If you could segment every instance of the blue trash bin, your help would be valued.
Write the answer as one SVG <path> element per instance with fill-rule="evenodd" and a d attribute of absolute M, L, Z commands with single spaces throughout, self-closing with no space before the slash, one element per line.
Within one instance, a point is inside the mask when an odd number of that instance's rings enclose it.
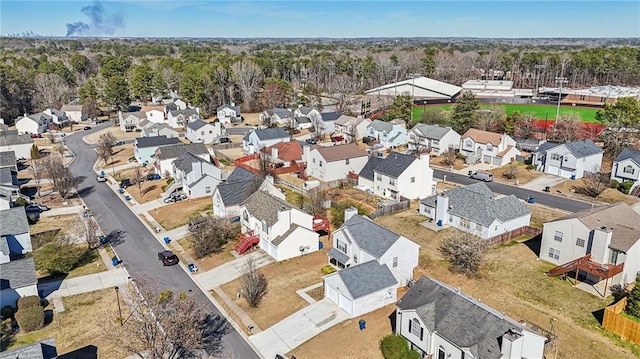
<path fill-rule="evenodd" d="M 362 330 L 366 329 L 366 321 L 363 319 L 362 318 L 359 322 L 359 329 Z"/>
<path fill-rule="evenodd" d="M 124 193 L 124 189 L 123 188 L 119 188 L 118 190 L 119 194 L 123 194 Z"/>
<path fill-rule="evenodd" d="M 169 237 L 167 236 L 168 237 L 164 237 L 164 240 L 165 244 L 169 244 L 171 241 Z"/>
<path fill-rule="evenodd" d="M 528 203 L 532 204 L 535 203 L 535 198 L 533 197 L 529 197 L 528 199 Z"/>
<path fill-rule="evenodd" d="M 437 226 L 440 227 L 444 226 L 443 225 L 442 220 L 438 220 L 437 222 Z"/>
<path fill-rule="evenodd" d="M 112 257 L 111 261 L 112 259 L 112 262 L 113 266 L 117 266 L 120 262 L 117 256 L 113 256 L 115 257 Z"/>
<path fill-rule="evenodd" d="M 323 249 L 324 246 L 322 242 L 320 240 L 318 243 L 318 249 Z"/>
<path fill-rule="evenodd" d="M 103 170 L 102 172 L 101 170 L 100 175 L 104 177 L 105 176 L 105 172 Z"/>
<path fill-rule="evenodd" d="M 128 195 L 126 195 L 125 198 L 126 201 L 128 201 L 132 198 Z"/>

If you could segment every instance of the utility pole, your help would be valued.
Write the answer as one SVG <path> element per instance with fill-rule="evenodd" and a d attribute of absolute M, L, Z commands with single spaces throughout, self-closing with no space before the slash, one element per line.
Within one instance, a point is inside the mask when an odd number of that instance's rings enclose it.
<path fill-rule="evenodd" d="M 422 75 L 419 73 L 411 73 L 406 76 L 412 80 L 411 102 L 411 118 L 410 118 L 412 125 L 413 123 L 413 111 L 414 99 L 415 79 L 416 77 L 420 77 Z"/>
<path fill-rule="evenodd" d="M 117 299 L 118 308 L 119 314 L 119 321 L 122 327 L 124 325 L 122 315 L 120 302 L 119 295 L 119 287 L 115 285 L 114 289 L 116 293 Z"/>
<path fill-rule="evenodd" d="M 535 97 L 537 98 L 539 94 L 539 78 L 540 70 L 545 69 L 546 67 L 546 65 L 541 64 L 537 64 L 533 66 L 536 70 L 536 80 Z"/>
<path fill-rule="evenodd" d="M 560 104 L 562 99 L 562 89 L 564 84 L 568 83 L 568 81 L 566 77 L 564 77 L 564 66 L 565 66 L 564 62 L 563 62 L 560 76 L 555 78 L 555 82 L 559 84 L 559 91 L 558 96 L 557 111 L 555 120 L 558 121 L 559 117 L 560 108 Z"/>
<path fill-rule="evenodd" d="M 394 96 L 398 97 L 397 96 L 397 91 L 398 73 L 401 68 L 401 67 L 396 65 L 392 67 L 395 72 L 395 77 L 394 92 Z"/>

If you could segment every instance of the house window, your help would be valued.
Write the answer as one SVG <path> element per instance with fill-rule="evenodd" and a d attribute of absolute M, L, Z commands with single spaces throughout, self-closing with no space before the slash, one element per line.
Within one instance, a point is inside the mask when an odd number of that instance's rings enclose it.
<path fill-rule="evenodd" d="M 392 267 L 395 268 L 398 266 L 398 257 L 396 256 L 397 257 L 393 257 L 392 262 Z"/>
<path fill-rule="evenodd" d="M 460 224 L 461 227 L 466 229 L 470 229 L 470 223 L 469 221 L 465 219 L 461 219 Z"/>
<path fill-rule="evenodd" d="M 576 246 L 580 247 L 584 247 L 585 245 L 585 240 L 580 238 L 577 238 L 576 242 Z"/>
<path fill-rule="evenodd" d="M 345 162 L 346 165 L 349 165 L 350 161 L 349 163 L 350 159 L 346 159 Z"/>
<path fill-rule="evenodd" d="M 562 157 L 560 154 L 556 153 L 551 153 L 551 160 L 556 161 L 560 161 Z"/>
<path fill-rule="evenodd" d="M 482 231 L 482 227 L 481 224 L 477 223 L 476 224 L 476 231 Z"/>
<path fill-rule="evenodd" d="M 563 237 L 563 233 L 559 231 L 555 231 L 554 238 L 555 241 L 562 242 Z"/>
<path fill-rule="evenodd" d="M 381 181 L 382 180 L 382 176 L 379 174 L 376 175 L 376 180 Z"/>
<path fill-rule="evenodd" d="M 262 224 L 262 231 L 267 234 L 268 234 L 268 227 L 267 223 L 263 221 Z"/>
<path fill-rule="evenodd" d="M 465 140 L 465 145 L 464 143 L 465 148 L 473 148 L 473 140 L 469 139 L 466 142 Z"/>
<path fill-rule="evenodd" d="M 412 333 L 422 341 L 423 339 L 423 329 L 420 324 L 419 320 L 417 318 L 413 318 L 409 323 L 409 333 Z"/>
<path fill-rule="evenodd" d="M 550 247 L 549 249 L 549 253 L 548 254 L 549 258 L 556 259 L 554 260 L 559 260 L 560 252 L 559 250 L 555 249 Z"/>
<path fill-rule="evenodd" d="M 618 258 L 619 252 L 615 250 L 611 250 L 610 258 L 609 263 L 615 265 L 617 265 Z"/>
<path fill-rule="evenodd" d="M 354 264 L 357 264 L 358 262 L 357 254 L 354 254 L 353 256 L 353 260 Z"/>
<path fill-rule="evenodd" d="M 395 180 L 390 178 L 389 180 L 389 184 L 393 186 L 395 185 Z"/>
<path fill-rule="evenodd" d="M 493 145 L 491 144 L 487 144 L 486 146 L 486 150 L 489 151 L 493 151 Z"/>
<path fill-rule="evenodd" d="M 316 159 L 314 157 L 312 160 L 312 163 L 316 163 Z"/>
<path fill-rule="evenodd" d="M 415 136 L 412 132 L 412 134 L 409 135 L 411 136 L 409 136 L 411 140 L 415 140 Z"/>
<path fill-rule="evenodd" d="M 411 177 L 410 179 L 410 183 L 415 183 L 415 177 Z"/>
<path fill-rule="evenodd" d="M 323 162 L 321 161 L 319 161 L 319 167 L 322 167 L 323 166 Z"/>
<path fill-rule="evenodd" d="M 623 173 L 628 174 L 634 174 L 634 168 L 630 165 L 628 165 L 624 167 Z"/>
<path fill-rule="evenodd" d="M 211 188 L 212 187 L 209 186 L 205 187 L 205 193 L 211 193 Z"/>
<path fill-rule="evenodd" d="M 204 131 L 201 131 L 201 135 L 204 135 Z"/>
<path fill-rule="evenodd" d="M 248 211 L 245 210 L 243 214 L 243 220 L 246 222 L 248 222 L 249 218 Z"/>
<path fill-rule="evenodd" d="M 438 349 L 438 359 L 446 359 L 446 354 L 445 350 L 441 345 Z"/>
<path fill-rule="evenodd" d="M 452 223 L 453 221 L 453 216 L 449 216 L 449 223 Z"/>
<path fill-rule="evenodd" d="M 339 240 L 337 240 L 336 245 L 337 249 L 344 253 L 348 252 L 347 251 L 346 243 L 343 242 Z"/>

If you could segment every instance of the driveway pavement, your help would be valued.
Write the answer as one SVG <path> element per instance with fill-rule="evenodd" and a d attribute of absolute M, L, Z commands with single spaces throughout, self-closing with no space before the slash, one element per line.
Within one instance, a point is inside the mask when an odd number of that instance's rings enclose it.
<path fill-rule="evenodd" d="M 40 213 L 41 218 L 42 217 L 48 217 L 64 215 L 73 214 L 79 214 L 83 212 L 83 206 L 79 205 L 76 206 L 71 206 L 52 208 L 50 210 Z"/>
<path fill-rule="evenodd" d="M 261 250 L 256 250 L 252 252 L 230 261 L 208 271 L 195 275 L 194 277 L 200 284 L 204 288 L 208 290 L 221 286 L 238 278 L 243 274 L 245 265 L 248 257 L 250 257 L 254 259 L 256 267 L 259 268 L 274 262 L 274 259 L 265 252 Z"/>
<path fill-rule="evenodd" d="M 323 299 L 306 307 L 259 333 L 248 338 L 260 352 L 264 358 L 273 358 L 277 354 L 284 355 L 322 332 L 341 322 L 350 318 L 349 314 L 339 309 L 337 305 L 328 299 Z M 372 345 L 377 345 L 377 343 L 372 343 Z"/>
<path fill-rule="evenodd" d="M 535 191 L 542 191 L 546 186 L 553 187 L 569 179 L 558 176 L 547 174 L 542 174 L 538 177 L 529 182 L 520 186 L 520 187 Z"/>
<path fill-rule="evenodd" d="M 65 297 L 85 293 L 111 288 L 118 286 L 126 285 L 129 281 L 128 276 L 124 268 L 120 267 L 108 271 L 67 279 L 52 281 L 38 283 L 38 291 L 41 297 L 47 298 L 56 297 Z"/>

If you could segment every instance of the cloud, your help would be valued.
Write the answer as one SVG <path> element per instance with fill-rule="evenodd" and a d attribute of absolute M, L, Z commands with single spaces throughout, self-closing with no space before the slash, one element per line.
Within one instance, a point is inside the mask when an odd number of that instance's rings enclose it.
<path fill-rule="evenodd" d="M 79 21 L 66 24 L 67 31 L 66 36 L 84 36 L 91 35 L 95 36 L 106 35 L 112 35 L 119 29 L 124 28 L 124 17 L 120 11 L 113 11 L 105 10 L 102 2 L 96 1 L 92 4 L 81 8 L 81 12 L 89 18 L 88 22 Z"/>

